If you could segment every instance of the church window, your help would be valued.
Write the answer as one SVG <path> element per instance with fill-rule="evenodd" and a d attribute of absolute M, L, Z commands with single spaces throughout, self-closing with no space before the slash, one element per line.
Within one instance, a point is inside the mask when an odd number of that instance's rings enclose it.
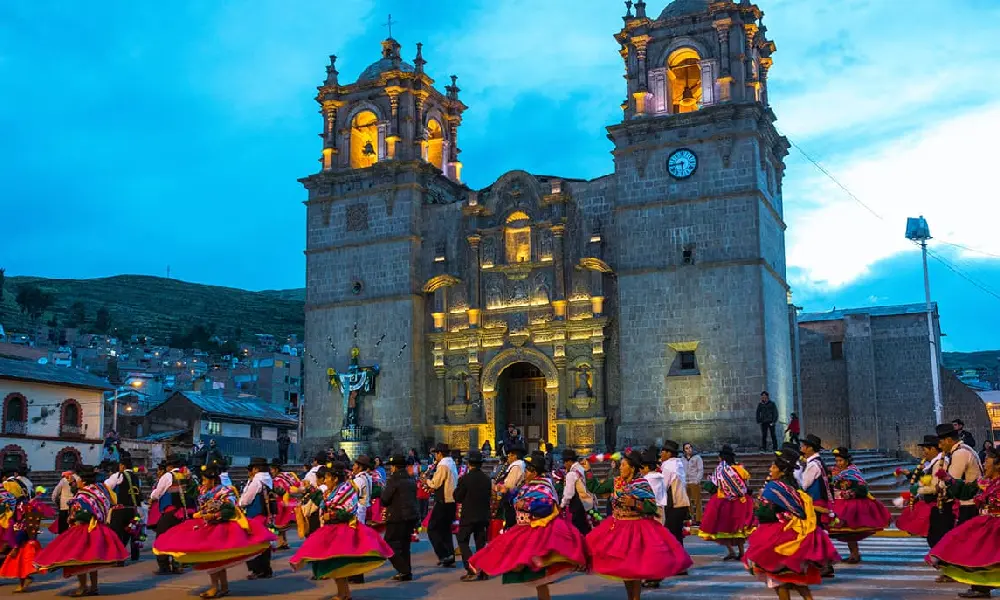
<path fill-rule="evenodd" d="M 682 48 L 672 53 L 668 60 L 668 72 L 669 76 L 668 91 L 670 97 L 671 113 L 676 114 L 696 111 L 700 106 L 702 99 L 702 78 L 699 54 L 691 48 Z"/>
<path fill-rule="evenodd" d="M 683 264 L 688 265 L 694 264 L 694 246 L 686 246 L 682 251 L 682 260 Z"/>
<path fill-rule="evenodd" d="M 363 168 L 370 167 L 378 161 L 379 155 L 379 135 L 377 117 L 372 111 L 361 111 L 354 117 L 351 124 L 350 141 L 350 168 Z"/>
<path fill-rule="evenodd" d="M 426 155 L 426 161 L 439 169 L 443 169 L 443 151 L 444 139 L 442 126 L 437 120 L 433 119 L 428 121 L 427 130 Z"/>
<path fill-rule="evenodd" d="M 692 351 L 679 352 L 680 369 L 683 371 L 692 371 L 697 368 L 696 364 L 695 353 Z"/>
<path fill-rule="evenodd" d="M 830 342 L 831 360 L 842 360 L 844 356 L 843 353 L 843 341 Z"/>
<path fill-rule="evenodd" d="M 531 262 L 531 230 L 528 217 L 524 212 L 516 211 L 507 218 L 505 232 L 506 259 L 508 263 Z"/>

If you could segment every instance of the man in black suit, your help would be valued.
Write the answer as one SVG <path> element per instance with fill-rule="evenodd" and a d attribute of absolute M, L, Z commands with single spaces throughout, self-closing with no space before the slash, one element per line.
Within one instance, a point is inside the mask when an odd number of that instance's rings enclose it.
<path fill-rule="evenodd" d="M 418 522 L 418 507 L 416 493 L 416 482 L 406 471 L 406 460 L 402 454 L 394 454 L 387 463 L 391 470 L 381 494 L 381 502 L 386 511 L 386 524 L 384 538 L 395 554 L 390 559 L 392 566 L 399 572 L 391 578 L 395 581 L 412 581 L 411 550 L 411 536 Z"/>
<path fill-rule="evenodd" d="M 462 506 L 459 528 L 456 538 L 466 572 L 461 581 L 472 581 L 489 579 L 485 573 L 476 574 L 469 564 L 472 553 L 470 545 L 470 538 L 474 537 L 477 552 L 485 547 L 491 514 L 492 482 L 490 478 L 481 468 L 484 461 L 482 453 L 476 450 L 470 450 L 467 459 L 469 471 L 459 479 L 454 495 L 456 503 Z"/>

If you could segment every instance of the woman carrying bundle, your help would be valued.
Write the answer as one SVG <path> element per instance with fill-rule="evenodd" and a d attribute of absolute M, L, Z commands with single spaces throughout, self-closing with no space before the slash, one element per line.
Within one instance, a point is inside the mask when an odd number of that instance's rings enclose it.
<path fill-rule="evenodd" d="M 853 463 L 848 448 L 839 447 L 833 450 L 836 463 L 831 480 L 833 495 L 832 509 L 836 517 L 829 530 L 830 537 L 847 543 L 851 555 L 843 562 L 854 565 L 862 561 L 858 542 L 888 527 L 891 521 L 891 515 L 884 505 L 870 495 L 867 484 L 861 472 Z"/>
<path fill-rule="evenodd" d="M 754 505 L 748 489 L 750 474 L 737 462 L 735 453 L 730 445 L 724 445 L 719 453 L 719 462 L 714 474 L 702 485 L 711 496 L 705 509 L 698 535 L 703 539 L 710 540 L 726 547 L 728 551 L 723 561 L 743 560 L 745 541 L 755 527 Z"/>

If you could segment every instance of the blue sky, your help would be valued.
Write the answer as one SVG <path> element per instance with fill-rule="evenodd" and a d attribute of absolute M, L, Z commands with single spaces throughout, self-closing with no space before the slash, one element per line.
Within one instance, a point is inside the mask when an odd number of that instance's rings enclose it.
<path fill-rule="evenodd" d="M 179 1 L 175 2 L 11 0 L 0 4 L 0 203 L 0 264 L 10 273 L 62 277 L 96 277 L 122 273 L 170 274 L 185 280 L 255 289 L 303 286 L 304 194 L 296 179 L 317 169 L 320 121 L 313 98 L 329 54 L 337 54 L 341 81 L 350 81 L 378 55 L 387 13 L 409 60 L 422 40 L 428 71 L 441 85 L 454 72 L 469 110 L 459 134 L 467 184 L 481 188 L 511 168 L 576 177 L 597 177 L 613 168 L 603 127 L 619 120 L 624 87 L 614 33 L 621 25 L 622 3 L 610 0 L 422 2 L 384 1 Z M 931 223 L 934 252 L 1000 296 L 1000 204 L 994 180 L 1000 109 L 995 78 L 995 36 L 1000 4 L 992 0 L 908 0 L 843 0 L 835 2 L 760 0 L 769 34 L 779 47 L 770 76 L 770 95 L 781 131 L 822 164 L 879 216 L 868 212 L 793 150 L 788 159 L 785 187 L 789 276 L 796 303 L 813 312 L 869 304 L 921 302 L 923 295 L 919 253 L 902 237 L 906 216 L 925 215 Z M 946 350 L 1000 348 L 1000 298 L 982 291 L 940 263 L 932 261 L 932 293 L 941 306 Z M 648 11 L 656 15 L 667 2 L 649 1 Z"/>

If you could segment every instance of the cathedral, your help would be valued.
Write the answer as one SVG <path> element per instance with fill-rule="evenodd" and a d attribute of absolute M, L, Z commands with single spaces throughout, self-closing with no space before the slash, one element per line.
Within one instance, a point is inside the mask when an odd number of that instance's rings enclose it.
<path fill-rule="evenodd" d="M 777 132 L 769 105 L 767 76 L 775 46 L 767 37 L 760 9 L 749 1 L 672 0 L 658 15 L 641 0 L 628 4 L 623 26 L 616 34 L 627 80 L 621 120 L 605 130 L 613 145 L 613 172 L 588 181 L 512 170 L 478 191 L 463 184 L 459 144 L 464 106 L 455 75 L 442 88 L 427 74 L 419 43 L 409 63 L 392 36 L 381 43 L 381 55 L 351 83 L 341 83 L 333 56 L 317 97 L 323 119 L 321 168 L 301 181 L 308 192 L 306 346 L 312 362 L 305 379 L 304 425 L 306 445 L 354 444 L 356 450 L 425 447 L 432 439 L 462 449 L 497 443 L 509 423 L 517 426 L 532 449 L 546 442 L 583 451 L 678 439 L 711 447 L 722 442 L 756 446 L 760 441 L 754 413 L 762 390 L 768 390 L 784 422 L 793 408 L 792 322 L 786 278 L 782 183 L 788 141 Z"/>

